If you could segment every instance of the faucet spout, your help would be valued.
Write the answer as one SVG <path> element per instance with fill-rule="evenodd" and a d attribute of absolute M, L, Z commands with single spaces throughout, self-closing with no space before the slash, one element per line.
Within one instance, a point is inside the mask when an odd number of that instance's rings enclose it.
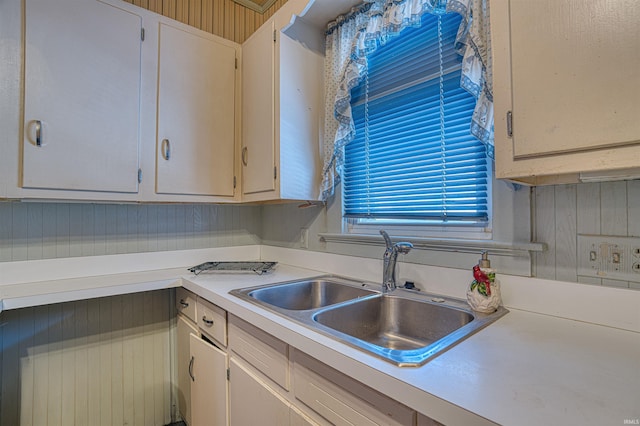
<path fill-rule="evenodd" d="M 390 238 L 386 231 L 380 229 L 380 233 L 383 237 L 386 244 L 386 249 L 383 256 L 383 271 L 382 292 L 388 292 L 392 291 L 397 287 L 396 282 L 396 265 L 398 253 L 404 254 L 408 253 L 413 247 L 412 243 L 404 242 L 392 243 Z"/>

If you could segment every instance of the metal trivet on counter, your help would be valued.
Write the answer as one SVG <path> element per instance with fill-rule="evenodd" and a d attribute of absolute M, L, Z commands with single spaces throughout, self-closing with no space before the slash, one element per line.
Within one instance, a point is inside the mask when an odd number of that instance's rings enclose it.
<path fill-rule="evenodd" d="M 190 271 L 197 275 L 204 271 L 225 272 L 254 272 L 260 275 L 269 272 L 278 262 L 257 262 L 235 261 L 222 261 L 220 262 L 206 262 L 188 269 Z"/>

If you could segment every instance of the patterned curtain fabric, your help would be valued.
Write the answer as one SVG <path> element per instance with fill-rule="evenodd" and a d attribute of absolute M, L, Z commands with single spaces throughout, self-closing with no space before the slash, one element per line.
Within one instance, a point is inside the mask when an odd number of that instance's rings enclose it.
<path fill-rule="evenodd" d="M 423 13 L 442 13 L 450 11 L 458 13 L 463 17 L 457 36 L 455 49 L 463 56 L 461 86 L 477 99 L 471 125 L 471 133 L 486 144 L 488 155 L 493 159 L 493 116 L 490 31 L 489 26 L 489 0 L 371 0 L 353 8 L 349 13 L 338 17 L 327 25 L 326 35 L 325 78 L 325 139 L 323 149 L 324 158 L 323 179 L 320 199 L 326 200 L 333 195 L 335 186 L 339 183 L 344 161 L 344 146 L 354 138 L 355 131 L 351 113 L 351 89 L 359 84 L 367 69 L 367 55 L 409 26 L 420 26 Z"/>

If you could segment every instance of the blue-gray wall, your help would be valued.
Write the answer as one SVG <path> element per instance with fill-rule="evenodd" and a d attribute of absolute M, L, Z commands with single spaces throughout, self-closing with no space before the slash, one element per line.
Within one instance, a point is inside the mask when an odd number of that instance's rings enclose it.
<path fill-rule="evenodd" d="M 158 205 L 20 202 L 0 202 L 0 262 L 72 257 L 189 249 L 241 245 L 260 244 L 261 223 L 261 206 L 219 205 Z"/>

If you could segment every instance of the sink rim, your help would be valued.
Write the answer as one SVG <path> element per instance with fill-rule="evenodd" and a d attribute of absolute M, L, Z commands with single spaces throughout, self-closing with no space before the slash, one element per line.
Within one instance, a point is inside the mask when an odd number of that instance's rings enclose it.
<path fill-rule="evenodd" d="M 382 298 L 395 298 L 409 300 L 428 305 L 443 306 L 449 309 L 465 312 L 471 315 L 472 320 L 442 337 L 425 346 L 413 349 L 394 349 L 381 346 L 356 337 L 328 326 L 318 321 L 316 317 L 325 312 L 345 308 L 349 305 L 357 303 L 364 302 L 364 300 L 357 300 L 317 310 L 312 317 L 316 329 L 337 339 L 357 349 L 361 349 L 400 367 L 418 367 L 455 346 L 508 313 L 507 309 L 501 306 L 494 313 L 486 314 L 473 311 L 466 305 L 466 301 L 449 297 L 435 296 L 446 300 L 442 302 L 436 302 L 429 300 L 436 295 L 425 293 L 416 295 L 404 293 L 408 290 L 397 289 L 390 293 L 381 293 L 375 297 Z"/>
<path fill-rule="evenodd" d="M 320 333 L 337 341 L 401 367 L 418 367 L 455 346 L 494 322 L 510 311 L 500 305 L 494 313 L 487 314 L 474 311 L 467 305 L 466 300 L 414 290 L 409 290 L 398 288 L 389 293 L 383 293 L 380 285 L 334 275 L 322 275 L 308 278 L 242 288 L 229 291 L 230 294 L 273 313 L 298 323 L 313 331 Z M 472 320 L 468 323 L 426 346 L 414 349 L 391 349 L 374 344 L 329 327 L 317 321 L 316 316 L 324 312 L 337 309 L 345 309 L 350 305 L 371 299 L 389 297 L 413 300 L 420 303 L 440 306 L 465 312 L 472 316 Z M 250 292 L 260 289 L 294 284 L 303 281 L 316 280 L 334 281 L 342 285 L 353 286 L 370 290 L 372 294 L 326 306 L 303 310 L 292 310 L 272 305 L 250 296 Z"/>
<path fill-rule="evenodd" d="M 271 285 L 257 286 L 239 290 L 240 293 L 245 294 L 253 300 L 257 301 L 266 306 L 281 309 L 285 311 L 306 311 L 315 310 L 359 299 L 380 293 L 380 290 L 368 288 L 367 284 L 356 281 L 335 277 L 326 277 L 322 276 L 312 278 L 281 283 Z M 271 303 L 265 300 L 269 298 L 270 291 L 282 288 L 284 290 L 290 286 L 294 292 L 294 287 L 306 285 L 315 290 L 315 285 L 320 283 L 325 283 L 330 284 L 330 287 L 335 286 L 348 288 L 347 292 L 354 292 L 356 295 L 339 300 L 316 306 L 312 304 L 307 308 L 298 308 L 286 307 L 281 304 Z M 343 292 L 343 289 L 338 290 Z"/>

